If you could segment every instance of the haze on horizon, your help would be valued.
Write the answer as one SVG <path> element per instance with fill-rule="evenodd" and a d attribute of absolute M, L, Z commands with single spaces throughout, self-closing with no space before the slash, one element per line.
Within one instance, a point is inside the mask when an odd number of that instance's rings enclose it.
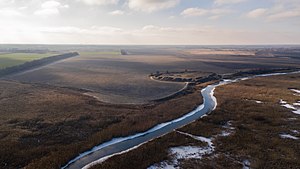
<path fill-rule="evenodd" d="M 231 44 L 245 45 L 250 44 L 300 44 L 300 0 L 243 0 L 0 0 L 0 30 L 1 34 L 0 43 L 5 44 L 121 44 L 165 44 L 208 45 Z"/>

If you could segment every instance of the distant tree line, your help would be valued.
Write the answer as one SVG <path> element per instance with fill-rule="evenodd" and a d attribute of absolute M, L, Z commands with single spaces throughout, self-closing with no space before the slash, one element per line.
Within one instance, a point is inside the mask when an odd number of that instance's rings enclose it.
<path fill-rule="evenodd" d="M 251 76 L 264 74 L 277 73 L 285 73 L 289 72 L 298 71 L 300 70 L 300 66 L 299 68 L 295 67 L 289 67 L 285 68 L 258 68 L 245 71 L 239 71 L 231 74 L 225 75 L 223 75 L 223 78 L 227 79 L 231 79 L 239 77 L 242 77 Z"/>
<path fill-rule="evenodd" d="M 16 53 L 38 53 L 42 54 L 44 53 L 51 52 L 47 49 L 21 49 L 15 48 L 12 48 L 8 49 L 0 49 L 0 52 L 7 52 L 11 53 L 9 52 Z"/>
<path fill-rule="evenodd" d="M 0 77 L 2 77 L 18 73 L 40 67 L 57 61 L 69 58 L 74 57 L 79 55 L 79 53 L 75 52 L 70 52 L 72 53 L 67 53 L 59 55 L 52 56 L 44 58 L 37 60 L 30 61 L 20 65 L 10 67 L 0 70 Z"/>
<path fill-rule="evenodd" d="M 128 55 L 128 52 L 126 50 L 122 49 L 120 51 L 122 56 L 123 55 Z"/>

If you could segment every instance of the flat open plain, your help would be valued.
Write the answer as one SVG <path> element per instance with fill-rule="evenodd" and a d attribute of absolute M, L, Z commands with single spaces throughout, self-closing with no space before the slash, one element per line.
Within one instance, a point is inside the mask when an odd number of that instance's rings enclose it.
<path fill-rule="evenodd" d="M 80 56 L 73 58 L 29 72 L 10 77 L 10 79 L 25 82 L 37 83 L 76 88 L 86 89 L 88 94 L 96 97 L 103 102 L 116 103 L 145 103 L 149 101 L 159 99 L 169 95 L 181 89 L 185 85 L 182 83 L 159 83 L 148 78 L 151 73 L 160 72 L 189 70 L 207 72 L 212 72 L 220 74 L 231 73 L 241 70 L 257 68 L 261 68 L 265 69 L 269 68 L 296 67 L 300 64 L 300 58 L 282 57 L 266 57 L 254 55 L 260 49 L 218 49 L 195 49 L 177 48 L 172 46 L 163 48 L 147 47 L 130 47 L 128 50 L 129 55 L 122 55 L 115 49 L 110 49 L 94 48 L 87 50 L 79 50 Z"/>

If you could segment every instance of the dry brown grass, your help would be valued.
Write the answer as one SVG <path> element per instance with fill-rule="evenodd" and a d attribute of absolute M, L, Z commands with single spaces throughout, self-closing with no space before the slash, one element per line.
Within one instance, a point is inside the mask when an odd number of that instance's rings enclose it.
<path fill-rule="evenodd" d="M 186 52 L 190 54 L 199 55 L 231 55 L 248 56 L 255 56 L 255 52 L 257 51 L 251 50 L 237 50 L 221 49 L 223 50 L 219 49 L 193 49 L 189 50 L 187 50 L 183 51 Z"/>
<path fill-rule="evenodd" d="M 0 168 L 19 168 L 23 167 L 35 169 L 40 168 L 48 169 L 58 168 L 72 158 L 94 146 L 109 140 L 115 137 L 126 136 L 137 132 L 144 131 L 159 123 L 177 118 L 190 111 L 201 103 L 201 97 L 199 92 L 194 92 L 192 89 L 184 95 L 182 95 L 167 101 L 141 105 L 119 105 L 103 103 L 91 97 L 82 94 L 79 90 L 41 85 L 22 84 L 17 82 L 0 81 L 0 160 L 1 158 Z M 187 102 L 182 102 L 186 100 L 190 100 Z"/>

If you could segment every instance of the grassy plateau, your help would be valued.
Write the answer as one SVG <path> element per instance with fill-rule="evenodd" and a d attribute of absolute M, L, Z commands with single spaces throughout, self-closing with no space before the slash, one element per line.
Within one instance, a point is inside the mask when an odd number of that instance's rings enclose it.
<path fill-rule="evenodd" d="M 4 69 L 5 68 L 14 66 L 22 64 L 26 62 L 28 62 L 34 60 L 40 59 L 46 57 L 48 57 L 55 54 L 53 53 L 41 53 L 43 54 L 37 53 L 0 53 L 0 69 Z"/>

